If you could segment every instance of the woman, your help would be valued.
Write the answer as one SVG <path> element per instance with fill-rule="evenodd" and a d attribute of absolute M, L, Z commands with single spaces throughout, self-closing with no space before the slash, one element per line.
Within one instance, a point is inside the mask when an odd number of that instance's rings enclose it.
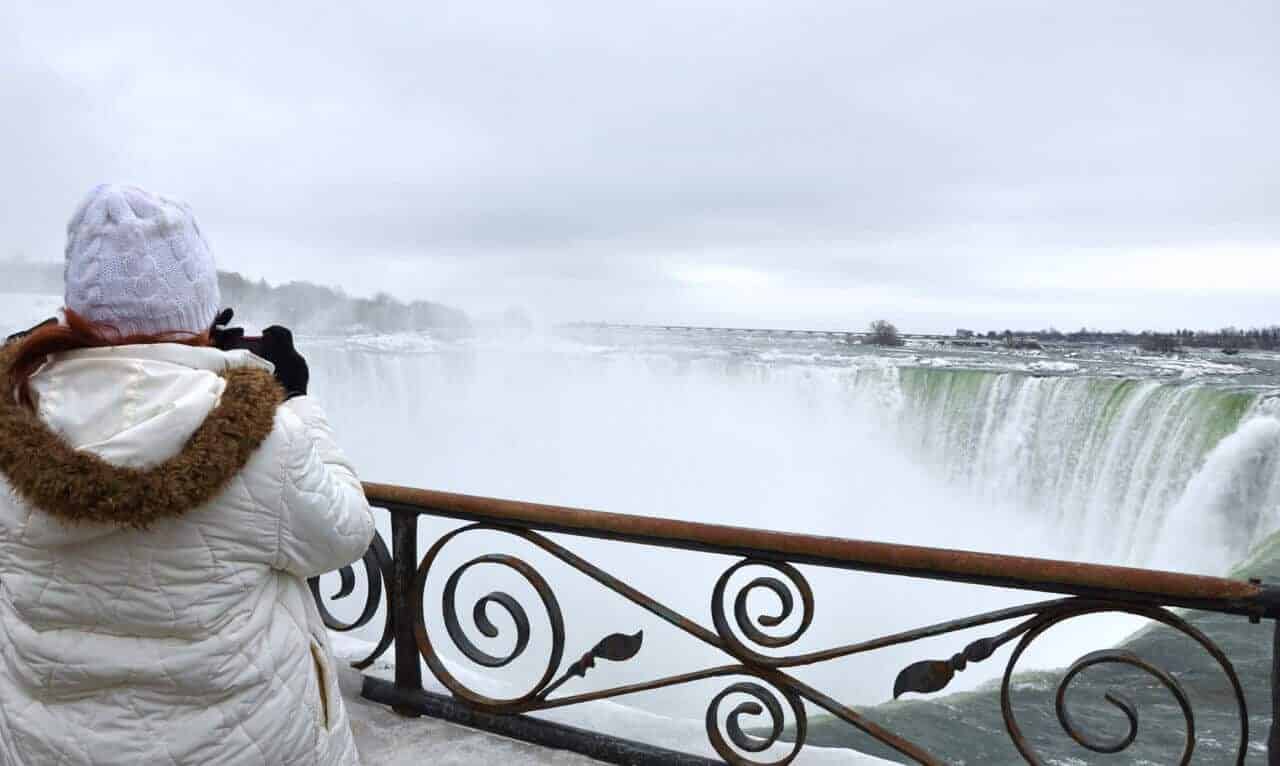
<path fill-rule="evenodd" d="M 93 190 L 67 226 L 65 317 L 5 346 L 0 353 L 0 666 L 0 762 L 8 764 L 353 764 L 357 757 L 325 631 L 304 579 L 342 567 L 363 555 L 374 533 L 372 514 L 354 472 L 337 447 L 322 411 L 306 396 L 307 370 L 287 331 L 273 327 L 261 352 L 279 365 L 244 350 L 223 350 L 211 344 L 219 301 L 216 269 L 189 207 L 132 187 L 102 186 Z"/>

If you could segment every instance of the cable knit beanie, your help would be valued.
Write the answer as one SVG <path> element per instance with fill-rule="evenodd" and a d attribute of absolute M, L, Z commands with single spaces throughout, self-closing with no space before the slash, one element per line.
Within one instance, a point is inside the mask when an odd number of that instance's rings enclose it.
<path fill-rule="evenodd" d="M 220 299 L 215 262 L 188 205 L 131 186 L 101 185 L 92 190 L 69 221 L 65 257 L 65 307 L 92 321 L 112 326 L 124 334 L 200 333 L 209 329 L 219 308 Z"/>

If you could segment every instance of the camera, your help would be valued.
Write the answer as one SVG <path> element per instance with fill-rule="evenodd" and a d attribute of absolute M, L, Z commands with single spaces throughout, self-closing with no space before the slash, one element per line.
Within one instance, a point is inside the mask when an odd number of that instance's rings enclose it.
<path fill-rule="evenodd" d="M 267 358 L 264 352 L 265 340 L 262 336 L 244 336 L 242 330 L 238 333 L 233 331 L 223 332 L 214 344 L 220 349 L 226 351 L 238 349 L 245 349 L 260 357 Z"/>

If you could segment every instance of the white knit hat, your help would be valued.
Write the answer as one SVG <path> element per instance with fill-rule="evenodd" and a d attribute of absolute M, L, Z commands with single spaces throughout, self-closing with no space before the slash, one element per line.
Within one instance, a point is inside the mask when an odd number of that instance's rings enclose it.
<path fill-rule="evenodd" d="M 108 184 L 93 188 L 68 223 L 65 257 L 65 306 L 89 320 L 113 326 L 123 334 L 200 333 L 209 329 L 219 309 L 220 297 L 214 260 L 188 205 L 134 187 Z"/>

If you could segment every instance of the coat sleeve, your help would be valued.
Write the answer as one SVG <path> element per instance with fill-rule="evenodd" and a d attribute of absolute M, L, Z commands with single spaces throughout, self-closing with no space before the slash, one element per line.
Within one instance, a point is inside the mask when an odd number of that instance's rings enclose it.
<path fill-rule="evenodd" d="M 357 560 L 365 553 L 374 535 L 373 514 L 354 470 L 336 443 L 327 419 L 318 404 L 304 396 L 288 400 L 281 408 L 280 417 L 287 437 L 283 460 L 283 495 L 275 567 L 301 577 L 310 577 L 338 569 Z"/>

